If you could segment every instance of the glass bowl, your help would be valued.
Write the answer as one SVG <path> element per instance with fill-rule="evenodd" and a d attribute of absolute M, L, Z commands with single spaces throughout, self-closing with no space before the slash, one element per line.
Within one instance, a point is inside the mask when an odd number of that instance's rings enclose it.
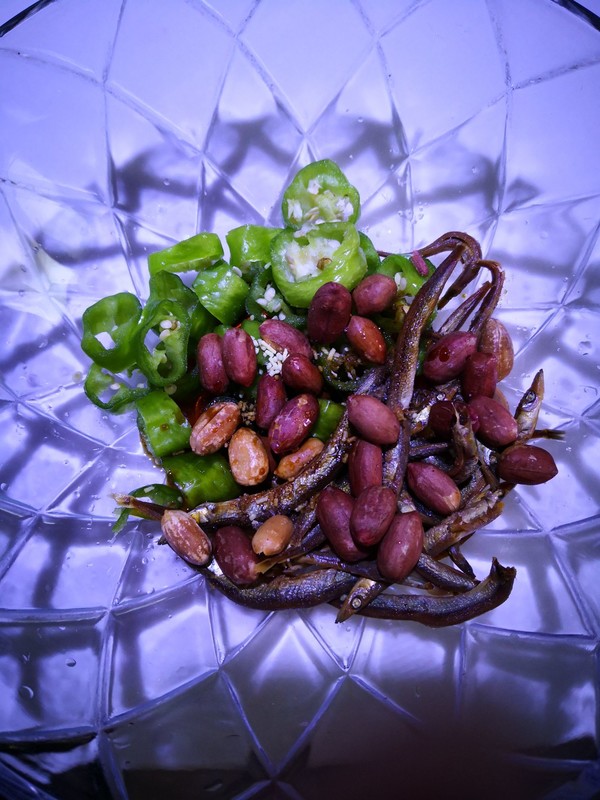
<path fill-rule="evenodd" d="M 4 343 L 0 357 L 0 794 L 12 798 L 285 798 L 432 797 L 591 798 L 598 790 L 598 639 L 600 631 L 598 431 L 600 221 L 600 19 L 577 2 L 444 0 L 288 0 L 170 0 L 46 0 L 33 4 L 4 0 L 0 32 L 0 306 Z M 504 605 L 468 623 L 443 629 L 358 618 L 336 625 L 331 607 L 271 613 L 241 609 L 207 587 L 205 580 L 158 543 L 156 525 L 138 520 L 113 538 L 113 493 L 162 480 L 140 447 L 133 415 L 109 416 L 89 404 L 81 388 L 89 363 L 79 348 L 82 310 L 100 297 L 122 290 L 147 296 L 146 256 L 201 229 L 223 234 L 245 222 L 278 224 L 282 191 L 299 166 L 325 156 L 336 160 L 362 194 L 361 226 L 382 249 L 407 252 L 451 229 L 469 231 L 506 270 L 506 286 L 498 314 L 515 339 L 516 367 L 504 387 L 513 407 L 539 367 L 545 370 L 546 392 L 540 425 L 565 431 L 565 440 L 548 442 L 560 470 L 552 483 L 512 493 L 500 518 L 469 541 L 465 550 L 477 570 L 485 575 L 493 555 L 518 569 L 514 592 Z"/>

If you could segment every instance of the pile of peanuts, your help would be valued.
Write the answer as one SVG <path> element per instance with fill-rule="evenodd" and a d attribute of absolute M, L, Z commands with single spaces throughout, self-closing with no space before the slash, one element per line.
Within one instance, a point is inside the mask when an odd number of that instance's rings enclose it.
<path fill-rule="evenodd" d="M 386 344 L 380 329 L 367 315 L 384 311 L 394 302 L 397 289 L 395 281 L 386 275 L 375 274 L 364 279 L 352 293 L 340 283 L 327 283 L 316 292 L 308 309 L 307 335 L 280 319 L 265 319 L 260 326 L 260 336 L 275 351 L 284 355 L 280 375 L 264 374 L 258 379 L 254 420 L 255 428 L 241 426 L 242 413 L 237 401 L 218 401 L 205 410 L 194 424 L 190 440 L 191 449 L 198 455 L 206 455 L 227 447 L 230 468 L 237 483 L 247 487 L 260 485 L 273 472 L 278 479 L 294 478 L 323 448 L 322 440 L 309 437 L 319 414 L 318 398 L 323 390 L 323 376 L 315 363 L 313 346 L 331 345 L 344 335 L 355 354 L 366 364 L 383 364 L 386 357 Z M 214 333 L 204 335 L 198 344 L 197 357 L 201 384 L 206 391 L 215 396 L 222 395 L 234 384 L 249 388 L 255 380 L 258 368 L 254 340 L 242 327 L 228 329 L 222 337 Z M 352 313 L 353 302 L 357 313 Z"/>

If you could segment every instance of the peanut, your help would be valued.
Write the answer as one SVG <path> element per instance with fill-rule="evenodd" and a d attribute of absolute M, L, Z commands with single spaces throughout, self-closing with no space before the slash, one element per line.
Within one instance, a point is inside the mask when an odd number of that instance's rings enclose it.
<path fill-rule="evenodd" d="M 258 566 L 259 560 L 252 547 L 250 538 L 243 529 L 234 525 L 221 527 L 215 534 L 213 544 L 215 559 L 226 578 L 237 585 L 248 585 L 254 582 L 258 576 Z"/>
<path fill-rule="evenodd" d="M 434 384 L 440 384 L 448 381 L 458 376 L 462 371 L 467 357 L 476 351 L 477 345 L 477 337 L 473 332 L 455 331 L 442 337 L 428 349 L 423 364 L 423 375 Z"/>
<path fill-rule="evenodd" d="M 397 513 L 379 545 L 377 555 L 377 565 L 380 572 L 387 579 L 394 582 L 402 581 L 415 567 L 423 548 L 423 525 L 417 512 Z"/>
<path fill-rule="evenodd" d="M 257 371 L 257 361 L 252 338 L 243 328 L 229 328 L 224 334 L 222 340 L 222 351 L 225 370 L 230 380 L 245 387 L 249 387 L 255 379 Z"/>
<path fill-rule="evenodd" d="M 255 419 L 257 426 L 265 430 L 267 430 L 277 415 L 281 410 L 285 404 L 287 399 L 284 386 L 280 378 L 275 376 L 265 374 L 260 377 L 257 385 L 257 389 Z"/>
<path fill-rule="evenodd" d="M 354 503 L 353 498 L 337 487 L 329 485 L 320 493 L 316 509 L 316 515 L 320 526 L 331 546 L 338 556 L 348 562 L 355 562 L 365 557 L 367 551 L 356 544 L 352 537 L 350 529 L 350 519 Z"/>
<path fill-rule="evenodd" d="M 498 459 L 497 468 L 498 477 L 502 480 L 511 483 L 534 485 L 545 483 L 554 477 L 558 471 L 555 461 L 549 452 L 537 446 L 520 444 L 510 447 L 502 452 Z"/>
<path fill-rule="evenodd" d="M 517 424 L 510 412 L 494 399 L 483 396 L 476 396 L 469 401 L 468 405 L 475 413 L 479 421 L 479 426 L 475 435 L 486 445 L 491 448 L 503 447 L 512 443 L 516 440 L 518 432 Z"/>
<path fill-rule="evenodd" d="M 192 429 L 190 437 L 190 448 L 198 455 L 208 455 L 216 452 L 230 440 L 241 419 L 241 413 L 237 404 L 229 401 L 222 401 L 214 404 L 206 409 L 197 420 Z"/>
<path fill-rule="evenodd" d="M 269 458 L 260 436 L 249 428 L 242 427 L 237 429 L 230 439 L 228 449 L 228 458 L 232 474 L 236 482 L 244 486 L 254 486 L 263 482 L 269 474 Z"/>
<path fill-rule="evenodd" d="M 291 390 L 302 392 L 308 392 L 318 396 L 321 392 L 323 387 L 323 378 L 319 369 L 305 356 L 297 353 L 287 357 L 283 363 L 282 368 L 281 375 L 284 382 Z"/>
<path fill-rule="evenodd" d="M 358 497 L 362 492 L 370 486 L 381 486 L 383 476 L 383 454 L 380 447 L 363 439 L 358 439 L 353 446 L 348 459 L 348 469 L 350 488 L 354 497 Z"/>
<path fill-rule="evenodd" d="M 287 351 L 289 355 L 300 353 L 308 358 L 312 358 L 312 349 L 307 337 L 300 331 L 283 321 L 276 319 L 267 319 L 259 326 L 259 330 L 261 338 L 279 352 Z"/>
<path fill-rule="evenodd" d="M 317 420 L 319 412 L 319 405 L 315 395 L 304 393 L 293 398 L 286 403 L 269 427 L 268 436 L 271 449 L 276 455 L 283 455 L 298 449 L 301 444 L 309 435 Z"/>
<path fill-rule="evenodd" d="M 311 340 L 321 344 L 331 344 L 340 337 L 347 325 L 351 314 L 352 297 L 348 289 L 341 284 L 334 282 L 329 282 L 319 287 L 312 299 L 308 309 L 307 322 L 308 335 Z"/>
<path fill-rule="evenodd" d="M 257 529 L 252 538 L 252 549 L 257 555 L 272 556 L 279 554 L 284 550 L 290 541 L 293 531 L 293 524 L 290 518 L 284 515 L 274 515 L 268 519 Z"/>
<path fill-rule="evenodd" d="M 301 446 L 298 450 L 282 457 L 275 471 L 275 475 L 280 478 L 286 480 L 290 480 L 298 475 L 302 470 L 309 463 L 323 450 L 325 445 L 320 439 L 314 438 L 308 438 Z"/>
<path fill-rule="evenodd" d="M 492 398 L 495 392 L 498 378 L 497 369 L 497 360 L 495 356 L 489 353 L 475 352 L 467 358 L 461 376 L 461 386 L 463 395 L 467 401 L 477 395 L 484 395 Z"/>
<path fill-rule="evenodd" d="M 392 521 L 397 510 L 397 500 L 396 493 L 390 488 L 383 486 L 371 486 L 365 490 L 356 498 L 350 519 L 350 530 L 356 544 L 363 547 L 369 547 L 378 543 L 384 536 Z"/>
<path fill-rule="evenodd" d="M 203 566 L 210 561 L 212 549 L 210 541 L 207 535 L 194 519 L 183 510 L 169 509 L 164 511 L 161 520 L 161 528 L 163 536 L 169 545 L 177 555 L 189 563 L 196 566 Z"/>
<path fill-rule="evenodd" d="M 509 375 L 513 367 L 514 361 L 514 350 L 511 338 L 505 326 L 498 320 L 494 318 L 490 318 L 484 324 L 482 328 L 479 340 L 479 351 L 495 355 L 497 362 L 497 371 L 498 381 L 502 380 Z"/>
<path fill-rule="evenodd" d="M 421 462 L 413 462 L 407 466 L 407 479 L 408 485 L 412 492 L 429 508 L 440 515 L 445 516 L 459 509 L 462 500 L 460 491 L 452 478 L 439 468 L 432 464 Z"/>
<path fill-rule="evenodd" d="M 352 297 L 354 302 L 357 314 L 361 316 L 367 316 L 381 312 L 388 308 L 393 302 L 397 293 L 397 286 L 393 278 L 384 274 L 375 273 L 364 278 L 355 288 L 352 293 Z"/>
<path fill-rule="evenodd" d="M 396 443 L 400 430 L 400 424 L 396 416 L 383 402 L 372 396 L 355 394 L 350 396 L 347 401 L 348 418 L 361 437 L 374 444 L 381 445 L 390 445 Z"/>
<path fill-rule="evenodd" d="M 353 350 L 358 354 L 361 359 L 374 364 L 384 364 L 386 356 L 386 344 L 380 329 L 373 321 L 365 317 L 353 315 L 350 320 L 346 329 L 346 336 Z"/>
<path fill-rule="evenodd" d="M 209 392 L 216 395 L 221 394 L 226 390 L 229 384 L 229 379 L 225 370 L 223 361 L 221 337 L 214 333 L 208 333 L 201 337 L 197 346 L 197 361 L 200 380 L 202 386 Z"/>

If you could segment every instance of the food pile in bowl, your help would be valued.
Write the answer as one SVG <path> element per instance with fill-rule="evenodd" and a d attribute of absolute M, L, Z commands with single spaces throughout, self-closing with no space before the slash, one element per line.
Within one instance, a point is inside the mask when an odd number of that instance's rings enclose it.
<path fill-rule="evenodd" d="M 204 232 L 149 257 L 149 295 L 145 304 L 126 292 L 103 298 L 84 312 L 82 347 L 93 362 L 85 382 L 86 395 L 99 407 L 116 413 L 135 408 L 142 441 L 150 457 L 164 468 L 166 481 L 116 496 L 121 510 L 115 529 L 120 531 L 130 514 L 160 521 L 162 540 L 231 599 L 248 607 L 274 610 L 330 603 L 338 607 L 338 622 L 356 614 L 442 626 L 463 622 L 493 608 L 508 599 L 517 572 L 493 559 L 488 576 L 478 578 L 460 545 L 501 513 L 503 498 L 518 484 L 542 484 L 557 474 L 551 453 L 531 441 L 561 436 L 537 425 L 545 385 L 540 370 L 512 413 L 498 385 L 513 367 L 513 347 L 507 330 L 494 316 L 505 278 L 500 264 L 483 258 L 479 243 L 466 233 L 450 232 L 411 254 L 382 252 L 358 227 L 360 195 L 333 161 L 322 160 L 301 168 L 283 195 L 281 228 L 245 224 L 227 233 L 228 261 L 218 235 Z"/>

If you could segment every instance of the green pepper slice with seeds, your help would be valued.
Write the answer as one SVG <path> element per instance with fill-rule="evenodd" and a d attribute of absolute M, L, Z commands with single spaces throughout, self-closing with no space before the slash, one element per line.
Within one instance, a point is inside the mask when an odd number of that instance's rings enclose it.
<path fill-rule="evenodd" d="M 311 225 L 327 222 L 356 222 L 360 212 L 360 198 L 357 189 L 351 185 L 342 171 L 336 163 L 327 158 L 310 164 L 299 170 L 284 193 L 282 203 L 282 214 L 287 226 L 298 229 Z"/>
<path fill-rule="evenodd" d="M 164 299 L 146 306 L 136 337 L 137 364 L 153 387 L 164 387 L 176 383 L 185 373 L 187 369 L 188 344 L 190 329 L 190 322 L 187 311 L 183 305 L 173 300 Z"/>
<path fill-rule="evenodd" d="M 146 308 L 151 305 L 162 300 L 172 300 L 178 302 L 187 310 L 190 322 L 190 343 L 193 347 L 202 336 L 211 331 L 218 322 L 201 304 L 195 292 L 186 285 L 177 274 L 161 271 L 149 277 L 149 296 Z"/>
<path fill-rule="evenodd" d="M 297 313 L 286 302 L 274 281 L 272 269 L 270 266 L 264 266 L 255 271 L 245 305 L 248 315 L 257 319 L 262 319 L 267 316 L 276 316 L 295 327 L 303 327 L 306 323 L 306 315 Z"/>
<path fill-rule="evenodd" d="M 414 296 L 418 291 L 426 280 L 432 275 L 435 270 L 434 264 L 427 260 L 428 274 L 423 276 L 419 273 L 409 257 L 401 254 L 392 254 L 385 257 L 379 265 L 376 272 L 387 275 L 395 279 L 399 286 L 399 291 L 404 294 Z"/>
<path fill-rule="evenodd" d="M 272 269 L 274 281 L 288 303 L 299 308 L 308 308 L 311 300 L 318 288 L 329 281 L 339 282 L 351 291 L 367 273 L 366 257 L 360 246 L 359 233 L 352 223 L 337 222 L 319 224 L 302 234 L 291 230 L 286 230 L 273 239 L 271 250 Z"/>

